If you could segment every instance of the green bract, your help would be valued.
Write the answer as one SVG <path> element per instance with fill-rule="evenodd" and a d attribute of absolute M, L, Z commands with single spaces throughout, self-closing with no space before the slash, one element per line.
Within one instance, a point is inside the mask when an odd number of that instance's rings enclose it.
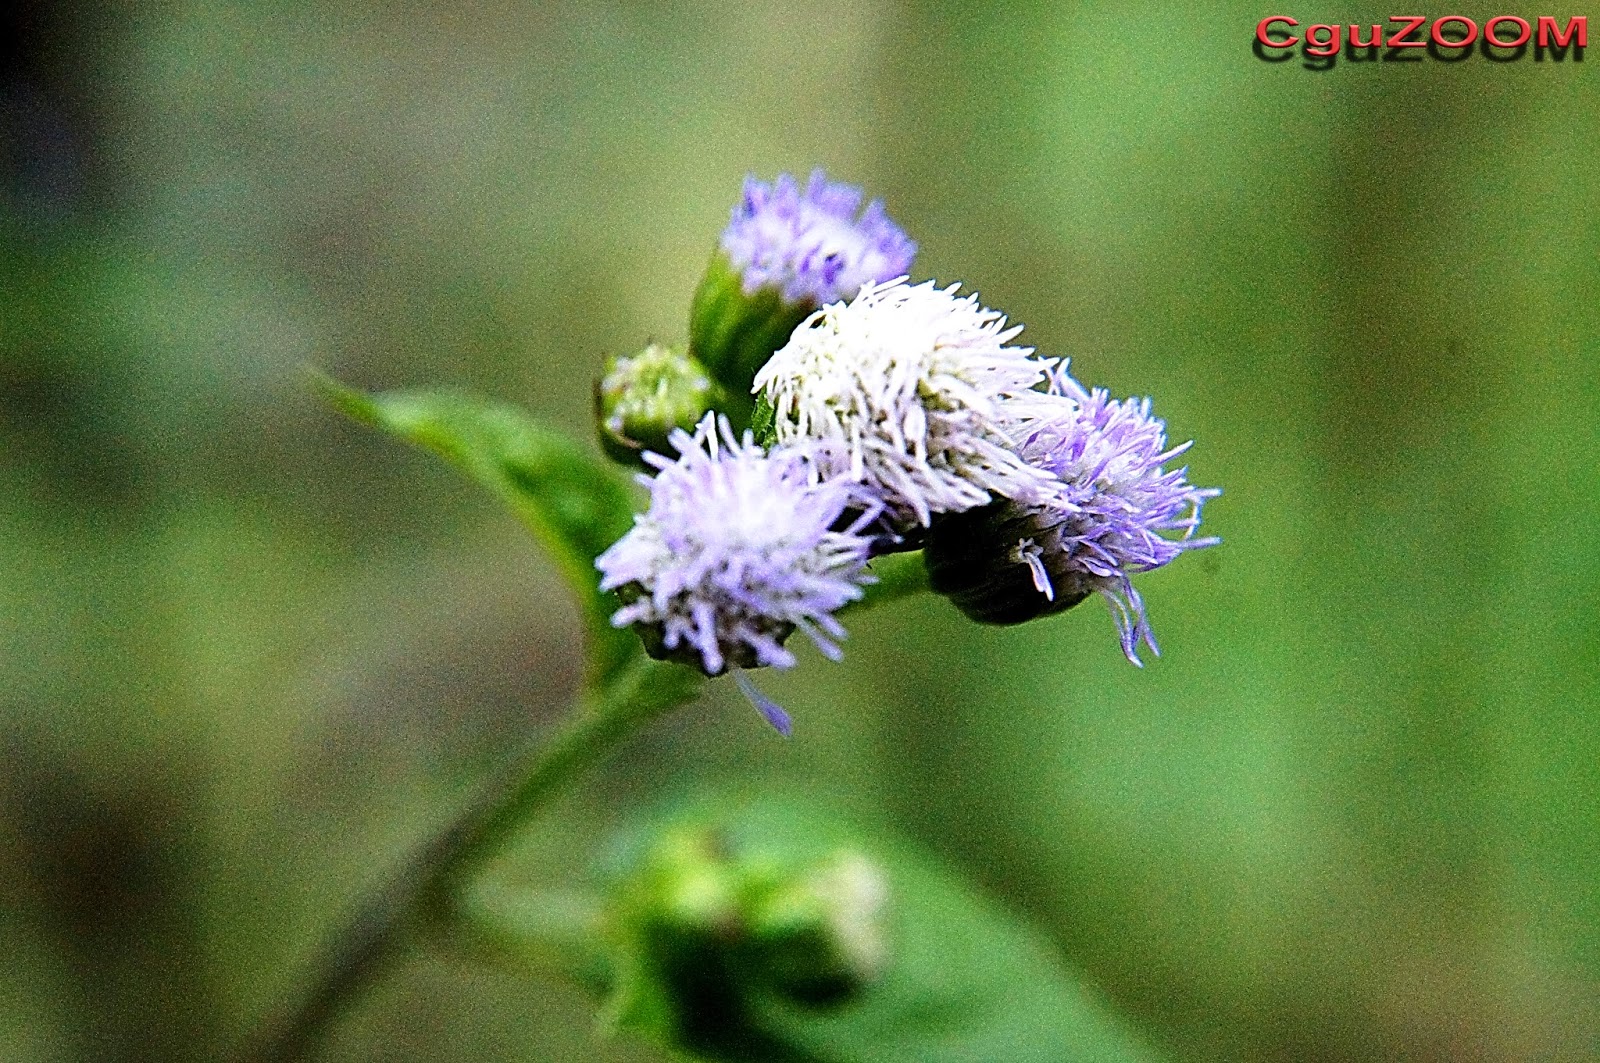
<path fill-rule="evenodd" d="M 748 424 L 752 407 L 751 388 L 755 375 L 777 350 L 784 346 L 793 332 L 818 306 L 814 302 L 786 300 L 777 288 L 763 287 L 746 295 L 740 273 L 734 269 L 725 251 L 715 251 L 697 290 L 690 310 L 690 352 L 727 392 L 727 412 L 738 428 Z"/>

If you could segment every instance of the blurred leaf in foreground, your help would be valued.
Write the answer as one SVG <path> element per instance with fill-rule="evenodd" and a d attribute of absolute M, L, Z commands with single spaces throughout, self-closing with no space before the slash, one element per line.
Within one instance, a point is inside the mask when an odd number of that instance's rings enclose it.
<path fill-rule="evenodd" d="M 1040 936 L 911 849 L 861 832 L 808 802 L 767 797 L 702 804 L 630 832 L 611 869 L 611 900 L 589 927 L 605 939 L 609 1018 L 615 1025 L 698 1060 L 758 1063 L 955 1063 L 959 1061 L 1154 1063 L 1158 1058 L 1065 968 Z M 525 907 L 503 894 L 501 940 L 530 933 Z M 480 908 L 479 919 L 496 920 L 496 912 Z"/>

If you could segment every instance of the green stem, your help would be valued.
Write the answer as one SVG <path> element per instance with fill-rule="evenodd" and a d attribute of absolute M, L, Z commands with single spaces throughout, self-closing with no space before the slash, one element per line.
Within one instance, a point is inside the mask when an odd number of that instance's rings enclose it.
<path fill-rule="evenodd" d="M 439 862 L 423 884 L 433 900 L 444 899 L 462 882 L 495 857 L 533 814 L 568 782 L 610 754 L 621 741 L 658 716 L 692 699 L 703 677 L 680 665 L 639 658 L 609 685 L 601 698 L 578 714 L 560 735 L 540 748 L 524 772 L 513 772 L 511 785 L 500 798 L 458 824 L 449 859 Z"/>
<path fill-rule="evenodd" d="M 600 895 L 570 890 L 543 889 L 499 881 L 497 876 L 484 876 L 460 892 L 456 909 L 457 943 L 470 954 L 520 973 L 536 968 L 558 974 L 600 995 L 611 979 L 610 964 L 601 944 L 604 903 Z"/>
<path fill-rule="evenodd" d="M 291 1018 L 245 1053 L 243 1059 L 280 1063 L 305 1058 L 340 1015 L 349 1009 L 399 955 L 408 936 L 458 919 L 457 901 L 464 884 L 502 852 L 516 833 L 558 793 L 647 723 L 693 697 L 704 678 L 689 668 L 637 656 L 594 697 L 590 698 L 555 737 L 515 760 L 499 783 L 427 845 L 358 910 L 335 941 L 311 991 Z M 927 578 L 920 552 L 884 556 L 871 562 L 877 580 L 850 611 L 872 608 L 926 590 Z"/>
<path fill-rule="evenodd" d="M 624 739 L 655 718 L 692 698 L 702 678 L 688 669 L 639 657 L 609 684 L 600 696 L 581 709 L 557 736 L 515 762 L 499 784 L 428 844 L 359 910 L 336 939 L 311 991 L 288 1020 L 248 1049 L 242 1058 L 277 1063 L 305 1059 L 338 1017 L 351 1007 L 401 952 L 408 935 L 454 917 L 455 894 L 462 883 L 502 852 L 517 830 L 578 775 L 610 754 Z"/>

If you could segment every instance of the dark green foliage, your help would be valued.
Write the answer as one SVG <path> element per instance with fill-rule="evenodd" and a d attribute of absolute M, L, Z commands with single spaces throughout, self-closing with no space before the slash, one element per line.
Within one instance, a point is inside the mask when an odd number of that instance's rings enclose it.
<path fill-rule="evenodd" d="M 775 423 L 776 419 L 776 412 L 769 398 L 763 391 L 755 397 L 754 407 L 751 416 L 751 429 L 758 444 L 770 448 L 776 443 Z"/>

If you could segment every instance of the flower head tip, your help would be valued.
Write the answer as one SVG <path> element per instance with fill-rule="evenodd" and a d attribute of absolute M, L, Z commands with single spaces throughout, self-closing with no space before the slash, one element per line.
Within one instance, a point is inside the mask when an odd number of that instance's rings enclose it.
<path fill-rule="evenodd" d="M 785 300 L 818 305 L 854 296 L 864 284 L 907 274 L 917 247 L 887 215 L 881 201 L 874 200 L 861 210 L 862 189 L 829 181 L 819 168 L 802 188 L 790 174 L 781 174 L 771 185 L 749 176 L 719 245 L 741 277 L 745 295 L 765 287 L 778 289 Z"/>
<path fill-rule="evenodd" d="M 934 525 L 927 548 L 931 582 L 974 619 L 993 623 L 1013 623 L 1064 610 L 1096 592 L 1106 599 L 1116 621 L 1124 654 L 1137 665 L 1140 643 L 1159 654 L 1142 599 L 1129 577 L 1165 565 L 1184 552 L 1216 544 L 1216 537 L 1196 537 L 1203 503 L 1221 490 L 1190 485 L 1186 467 L 1166 468 L 1191 445 L 1167 446 L 1164 422 L 1152 415 L 1149 398 L 1113 400 L 1104 388 L 1085 389 L 1060 366 L 1051 369 L 1047 396 L 1062 400 L 1022 423 L 1017 451 L 1031 466 L 1054 477 L 1056 488 L 1032 500 L 1006 500 Z"/>

